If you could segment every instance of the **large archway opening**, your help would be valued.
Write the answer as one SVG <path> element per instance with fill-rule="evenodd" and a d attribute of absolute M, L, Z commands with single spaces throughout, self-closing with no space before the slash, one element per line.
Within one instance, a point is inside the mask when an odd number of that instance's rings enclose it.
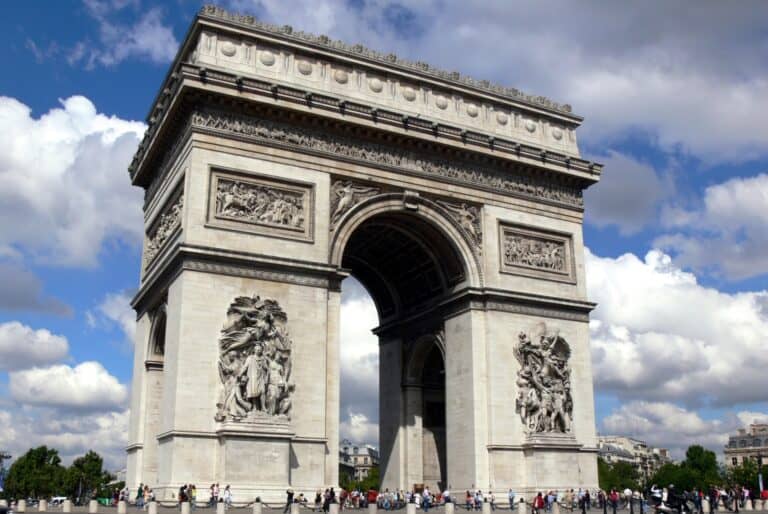
<path fill-rule="evenodd" d="M 353 441 L 365 436 L 378 443 L 380 464 L 381 488 L 412 489 L 423 485 L 439 491 L 446 487 L 448 475 L 446 429 L 445 356 L 442 301 L 468 280 L 466 266 L 455 242 L 435 224 L 412 212 L 401 211 L 376 214 L 358 224 L 348 238 L 343 250 L 342 265 L 352 276 L 342 284 L 341 333 L 341 436 L 353 442 L 366 443 L 370 441 Z M 378 388 L 369 382 L 378 370 Z M 374 336 L 366 336 L 372 328 Z"/>

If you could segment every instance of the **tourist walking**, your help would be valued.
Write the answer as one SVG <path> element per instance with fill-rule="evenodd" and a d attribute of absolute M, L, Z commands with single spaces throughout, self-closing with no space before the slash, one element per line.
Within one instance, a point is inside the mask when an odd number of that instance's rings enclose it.
<path fill-rule="evenodd" d="M 293 502 L 294 495 L 294 491 L 292 489 L 288 489 L 286 492 L 286 503 L 283 512 L 283 514 L 288 514 L 290 510 L 291 505 Z"/>
<path fill-rule="evenodd" d="M 532 503 L 532 514 L 540 514 L 541 509 L 545 508 L 545 504 L 543 496 L 541 492 L 538 492 L 537 496 L 534 499 Z"/>
<path fill-rule="evenodd" d="M 223 493 L 223 501 L 225 505 L 225 509 L 229 509 L 232 505 L 233 497 L 230 487 L 230 485 L 226 485 L 225 489 Z"/>
<path fill-rule="evenodd" d="M 431 500 L 430 492 L 428 487 L 425 487 L 422 493 L 422 506 L 424 513 L 428 512 Z"/>

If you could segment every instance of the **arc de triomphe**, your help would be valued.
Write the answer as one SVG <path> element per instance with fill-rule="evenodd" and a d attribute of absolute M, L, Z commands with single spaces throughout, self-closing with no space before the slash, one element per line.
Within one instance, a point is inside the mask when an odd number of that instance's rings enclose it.
<path fill-rule="evenodd" d="M 380 431 L 382 488 L 407 489 L 423 483 L 435 488 L 532 491 L 597 486 L 596 445 L 588 324 L 582 234 L 583 190 L 598 180 L 602 166 L 579 158 L 575 131 L 582 120 L 566 105 L 376 52 L 205 6 L 194 21 L 149 113 L 149 127 L 130 167 L 132 182 L 145 190 L 145 239 L 140 288 L 133 303 L 138 315 L 128 454 L 127 485 L 151 484 L 160 500 L 171 499 L 183 483 L 231 485 L 237 502 L 281 498 L 287 486 L 306 493 L 338 483 L 340 370 L 339 325 L 341 281 L 352 274 L 372 293 L 380 319 Z"/>

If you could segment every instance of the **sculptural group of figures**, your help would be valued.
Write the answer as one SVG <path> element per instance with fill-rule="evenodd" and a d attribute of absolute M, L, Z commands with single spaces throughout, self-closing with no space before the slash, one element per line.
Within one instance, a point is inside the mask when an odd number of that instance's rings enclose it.
<path fill-rule="evenodd" d="M 287 417 L 291 409 L 291 395 L 295 387 L 291 382 L 291 342 L 286 329 L 287 317 L 276 301 L 254 297 L 237 297 L 228 310 L 228 318 L 220 338 L 220 356 L 218 364 L 222 388 L 217 405 L 216 421 L 252 419 L 279 416 Z"/>
<path fill-rule="evenodd" d="M 531 238 L 518 236 L 506 236 L 504 243 L 505 260 L 507 264 L 518 265 L 522 265 L 542 269 L 561 271 L 565 271 L 565 264 L 564 245 L 556 241 L 546 241 L 535 238 Z"/>
<path fill-rule="evenodd" d="M 305 218 L 302 194 L 289 191 L 284 191 L 259 185 L 226 180 L 219 180 L 216 195 L 216 215 L 257 223 L 277 225 L 298 228 L 304 228 Z"/>
<path fill-rule="evenodd" d="M 568 362 L 571 353 L 568 343 L 556 332 L 549 332 L 542 324 L 540 332 L 532 340 L 526 333 L 519 333 L 518 344 L 513 351 L 520 365 L 516 383 L 518 391 L 516 402 L 516 409 L 522 420 L 528 433 L 569 433 L 571 429 L 573 404 L 571 395 L 570 368 Z"/>

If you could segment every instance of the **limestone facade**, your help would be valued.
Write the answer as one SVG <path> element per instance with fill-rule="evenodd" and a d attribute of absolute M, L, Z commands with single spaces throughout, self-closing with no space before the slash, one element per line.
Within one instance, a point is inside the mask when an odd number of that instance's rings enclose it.
<path fill-rule="evenodd" d="M 500 499 L 510 486 L 519 492 L 597 486 L 595 427 L 588 322 L 593 305 L 586 300 L 582 230 L 584 189 L 598 180 L 602 166 L 580 159 L 574 131 L 582 119 L 554 102 L 336 43 L 207 7 L 196 18 L 149 115 L 149 128 L 129 170 L 134 184 L 144 188 L 146 235 L 140 289 L 133 301 L 138 316 L 128 453 L 127 485 L 152 484 L 159 500 L 171 500 L 182 483 L 231 485 L 236 503 L 283 498 L 286 487 L 306 494 L 338 483 L 339 427 L 339 325 L 341 281 L 352 273 L 371 291 L 380 316 L 380 432 L 382 487 L 410 489 L 414 486 L 493 489 Z"/>
<path fill-rule="evenodd" d="M 743 464 L 746 460 L 752 460 L 756 462 L 768 462 L 768 424 L 762 423 L 752 423 L 746 428 L 739 429 L 737 434 L 731 435 L 727 444 L 724 449 L 725 464 L 728 468 Z"/>

